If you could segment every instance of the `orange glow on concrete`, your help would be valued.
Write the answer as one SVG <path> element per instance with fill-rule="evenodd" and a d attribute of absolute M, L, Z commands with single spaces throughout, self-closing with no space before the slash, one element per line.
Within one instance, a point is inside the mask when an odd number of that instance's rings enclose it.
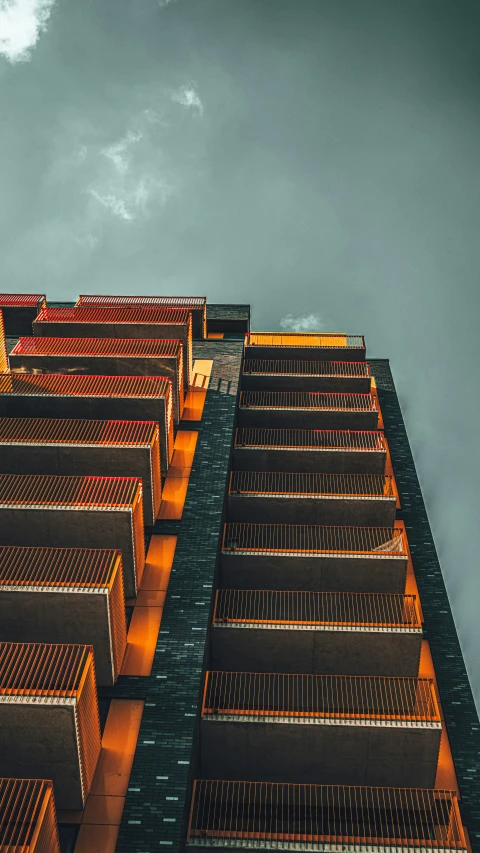
<path fill-rule="evenodd" d="M 160 629 L 164 603 L 174 556 L 177 537 L 171 536 L 154 535 L 151 540 L 146 559 L 145 569 L 138 595 L 136 599 L 127 637 L 127 646 L 120 675 L 150 676 L 158 637 Z"/>
<path fill-rule="evenodd" d="M 155 650 L 163 612 L 163 607 L 138 605 L 138 601 L 134 609 L 127 636 L 127 646 L 120 674 L 124 676 L 149 676 L 151 672 Z"/>
<path fill-rule="evenodd" d="M 440 715 L 442 722 L 442 731 L 435 787 L 455 791 L 459 796 L 459 790 L 451 751 L 438 689 L 434 667 L 428 640 L 423 640 L 422 642 L 419 672 L 419 677 L 427 677 L 433 679 Z"/>
<path fill-rule="evenodd" d="M 377 390 L 375 378 L 372 375 L 371 380 L 371 394 L 375 397 L 378 414 L 378 422 L 377 429 L 382 430 L 384 429 L 384 422 Z"/>
<path fill-rule="evenodd" d="M 91 792 L 81 819 L 81 825 L 75 848 L 75 853 L 115 853 L 115 849 L 140 727 L 144 703 L 140 700 L 113 700 L 110 707 L 102 740 L 102 749 Z M 65 813 L 59 812 L 59 822 L 80 822 L 75 820 L 75 816 L 82 813 Z"/>
<path fill-rule="evenodd" d="M 224 337 L 224 333 L 215 333 L 209 332 L 206 338 L 214 340 L 217 339 L 223 339 Z"/>
<path fill-rule="evenodd" d="M 190 388 L 185 399 L 185 404 L 182 416 L 182 421 L 197 421 L 201 420 L 213 364 L 213 360 L 201 359 L 197 359 L 194 363 L 192 372 L 193 378 Z"/>
<path fill-rule="evenodd" d="M 417 583 L 414 571 L 413 563 L 409 546 L 407 534 L 404 521 L 397 519 L 395 522 L 396 526 L 401 527 L 404 533 L 404 539 L 406 543 L 408 557 L 405 594 L 416 595 L 416 600 L 421 621 L 424 621 L 422 606 Z"/>
<path fill-rule="evenodd" d="M 162 501 L 159 512 L 158 519 L 180 520 L 182 517 L 198 434 L 196 431 L 185 431 L 179 430 L 175 441 L 172 462 L 169 468 L 162 492 Z"/>

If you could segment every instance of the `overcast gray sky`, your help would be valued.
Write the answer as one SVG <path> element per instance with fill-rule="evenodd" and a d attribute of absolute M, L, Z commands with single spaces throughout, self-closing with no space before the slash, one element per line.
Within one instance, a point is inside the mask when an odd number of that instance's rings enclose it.
<path fill-rule="evenodd" d="M 371 357 L 390 357 L 477 703 L 480 699 L 479 539 L 478 530 L 480 387 L 478 376 L 480 170 L 479 67 L 480 5 L 474 0 L 139 0 L 0 0 L 0 261 L 2 290 L 45 291 L 50 299 L 74 299 L 79 292 L 202 294 L 212 301 L 250 301 L 255 329 L 299 326 L 365 334 Z"/>

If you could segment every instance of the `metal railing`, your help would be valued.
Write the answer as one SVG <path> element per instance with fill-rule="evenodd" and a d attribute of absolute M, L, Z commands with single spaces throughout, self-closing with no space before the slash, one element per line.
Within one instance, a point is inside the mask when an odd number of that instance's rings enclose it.
<path fill-rule="evenodd" d="M 110 587 L 113 574 L 121 555 L 120 551 L 100 549 L 66 548 L 23 546 L 0 546 L 0 588 L 33 586 L 47 589 L 51 587 L 88 588 Z"/>
<path fill-rule="evenodd" d="M 121 338 L 87 338 L 45 337 L 20 337 L 10 355 L 52 356 L 65 355 L 63 356 L 108 357 L 170 358 L 182 361 L 183 343 L 176 339 L 168 340 L 149 338 L 143 339 Z"/>
<path fill-rule="evenodd" d="M 0 418 L 0 444 L 75 444 L 98 446 L 127 446 L 150 447 L 159 440 L 159 428 L 157 423 L 145 421 L 118 421 L 45 418 Z"/>
<path fill-rule="evenodd" d="M 370 474 L 331 474 L 309 473 L 232 471 L 230 476 L 229 495 L 283 496 L 344 498 L 381 499 L 389 498 L 396 500 L 392 475 Z"/>
<path fill-rule="evenodd" d="M 365 348 L 365 344 L 364 337 L 360 335 L 347 335 L 343 333 L 266 333 L 249 333 L 246 337 L 246 346 L 276 346 L 283 347 L 287 346 L 298 347 L 325 347 Z"/>
<path fill-rule="evenodd" d="M 247 375 L 277 375 L 294 376 L 299 375 L 304 376 L 327 377 L 369 378 L 371 374 L 370 367 L 367 362 L 306 361 L 302 360 L 267 360 L 245 359 L 242 366 L 242 374 Z"/>
<path fill-rule="evenodd" d="M 89 306 L 93 305 L 99 307 L 107 306 L 112 307 L 120 306 L 125 307 L 140 307 L 144 306 L 161 307 L 192 308 L 201 309 L 206 305 L 206 297 L 190 296 L 112 296 L 90 294 L 85 295 L 81 295 L 77 301 L 76 306 Z"/>
<path fill-rule="evenodd" d="M 0 309 L 4 307 L 29 307 L 33 308 L 38 307 L 38 308 L 46 306 L 46 298 L 44 294 L 20 294 L 2 293 L 0 296 Z"/>
<path fill-rule="evenodd" d="M 234 448 L 269 449 L 281 449 L 336 450 L 340 451 L 351 450 L 386 452 L 387 444 L 383 433 L 378 431 L 326 430 L 314 430 L 246 427 L 236 429 Z"/>
<path fill-rule="evenodd" d="M 142 324 L 191 325 L 191 314 L 187 309 L 143 306 L 134 308 L 125 306 L 90 306 L 83 305 L 69 308 L 65 307 L 44 307 L 37 317 L 35 323 L 50 323 L 57 322 L 61 323 L 114 324 Z"/>
<path fill-rule="evenodd" d="M 301 525 L 233 523 L 227 523 L 224 527 L 222 547 L 223 552 L 240 553 L 254 555 L 270 554 L 303 556 L 327 554 L 361 556 L 408 557 L 405 531 L 400 527 L 369 527 Z"/>
<path fill-rule="evenodd" d="M 52 781 L 26 779 L 0 779 L 0 849 L 6 853 L 24 853 L 28 851 L 42 853 L 60 853 L 60 847 L 56 819 Z"/>
<path fill-rule="evenodd" d="M 93 647 L 82 645 L 31 643 L 18 643 L 0 642 L 0 696 L 32 696 L 70 698 L 76 697 L 81 688 L 85 672 L 93 660 Z"/>
<path fill-rule="evenodd" d="M 308 627 L 322 626 L 331 627 L 402 630 L 421 633 L 421 622 L 415 596 L 398 594 L 294 591 L 218 589 L 216 595 L 213 619 L 213 626 L 241 624 L 254 626 L 285 625 Z"/>
<path fill-rule="evenodd" d="M 441 852 L 466 851 L 467 847 L 455 792 L 441 789 L 418 789 L 323 785 L 302 785 L 239 781 L 195 780 L 188 826 L 187 845 L 286 850 L 339 851 L 392 851 L 432 850 Z"/>
<path fill-rule="evenodd" d="M 147 398 L 156 397 L 171 399 L 172 393 L 172 381 L 164 377 L 146 376 L 104 376 L 69 374 L 0 374 L 0 393 L 28 395 L 35 396 L 54 395 L 58 396 L 143 397 Z"/>
<path fill-rule="evenodd" d="M 278 718 L 296 720 L 306 720 L 329 723 L 361 724 L 365 721 L 382 725 L 388 722 L 440 728 L 441 722 L 432 679 L 408 677 L 290 674 L 207 671 L 201 712 L 202 718 L 223 719 L 248 718 L 263 721 Z"/>
<path fill-rule="evenodd" d="M 57 507 L 74 506 L 78 508 L 107 509 L 132 509 L 142 495 L 142 481 L 137 478 L 45 475 L 12 474 L 0 475 L 0 507 Z"/>
<path fill-rule="evenodd" d="M 324 411 L 340 411 L 357 412 L 368 411 L 377 412 L 378 408 L 376 396 L 372 394 L 306 392 L 268 391 L 241 391 L 239 404 L 240 408 L 269 409 L 314 409 Z"/>

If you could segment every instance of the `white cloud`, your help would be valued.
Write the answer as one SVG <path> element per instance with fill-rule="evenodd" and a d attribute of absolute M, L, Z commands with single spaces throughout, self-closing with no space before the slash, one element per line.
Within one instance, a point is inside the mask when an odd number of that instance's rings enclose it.
<path fill-rule="evenodd" d="M 158 0 L 158 4 L 160 8 L 164 8 L 173 2 L 176 2 L 176 0 Z"/>
<path fill-rule="evenodd" d="M 130 148 L 142 139 L 143 134 L 139 132 L 134 132 L 130 131 L 123 138 L 113 145 L 106 148 L 102 149 L 101 153 L 111 161 L 118 172 L 125 173 L 129 167 L 130 163 Z"/>
<path fill-rule="evenodd" d="M 55 0 L 0 0 L 0 55 L 4 56 L 12 63 L 30 60 L 31 52 L 38 40 L 41 32 L 45 31 Z"/>
<path fill-rule="evenodd" d="M 201 114 L 203 114 L 203 104 L 194 86 L 192 85 L 185 85 L 170 94 L 173 101 L 187 108 L 196 110 Z"/>
<path fill-rule="evenodd" d="M 311 332 L 324 330 L 329 327 L 326 318 L 318 314 L 311 313 L 307 315 L 295 316 L 288 314 L 280 320 L 280 327 L 285 330 L 296 332 Z"/>

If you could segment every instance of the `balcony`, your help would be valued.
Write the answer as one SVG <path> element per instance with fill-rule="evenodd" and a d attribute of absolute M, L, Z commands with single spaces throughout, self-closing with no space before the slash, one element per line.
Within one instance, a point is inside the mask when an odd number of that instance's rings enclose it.
<path fill-rule="evenodd" d="M 177 424 L 183 411 L 186 390 L 184 382 L 183 346 L 179 340 L 146 340 L 118 338 L 64 338 L 30 337 L 20 339 L 9 355 L 10 370 L 15 373 L 30 373 L 95 375 L 114 376 L 155 376 L 170 379 L 172 383 L 174 418 Z"/>
<path fill-rule="evenodd" d="M 245 347 L 245 360 L 253 359 L 264 360 L 275 360 L 280 358 L 291 360 L 365 361 L 365 342 L 363 336 L 328 333 L 277 333 L 251 333 L 246 336 Z"/>
<path fill-rule="evenodd" d="M 250 358 L 242 363 L 242 390 L 266 391 L 303 391 L 361 393 L 369 393 L 371 389 L 371 375 L 369 365 L 365 362 L 308 361 L 304 360 L 289 361 L 281 360 L 261 360 Z"/>
<path fill-rule="evenodd" d="M 12 418 L 36 418 L 101 420 L 153 421 L 159 425 L 159 432 L 162 472 L 166 475 L 173 453 L 174 435 L 172 385 L 170 380 L 158 377 L 90 376 L 50 374 L 0 374 L 0 416 Z"/>
<path fill-rule="evenodd" d="M 352 675 L 414 676 L 418 675 L 422 638 L 422 628 L 415 595 L 388 594 L 222 589 L 217 591 L 210 638 L 209 668 L 219 670 L 302 673 L 305 669 L 313 674 Z"/>
<path fill-rule="evenodd" d="M 135 478 L 61 477 L 46 475 L 0 475 L 0 541 L 6 545 L 22 545 L 91 548 L 105 548 L 122 551 L 125 598 L 134 597 L 142 577 L 145 561 L 145 545 L 143 519 L 143 504 L 141 482 Z"/>
<path fill-rule="evenodd" d="M 331 394 L 311 392 L 252 391 L 241 391 L 237 419 L 239 427 L 284 428 L 298 428 L 334 430 L 376 430 L 379 422 L 379 413 L 376 395 L 370 394 Z"/>
<path fill-rule="evenodd" d="M 387 456 L 387 442 L 382 432 L 376 431 L 240 428 L 236 430 L 233 452 L 233 465 L 236 470 L 311 472 L 319 473 L 384 474 Z"/>
<path fill-rule="evenodd" d="M 80 296 L 76 304 L 78 306 L 116 307 L 143 308 L 148 307 L 174 309 L 186 309 L 192 313 L 192 329 L 193 337 L 199 339 L 207 337 L 206 303 L 206 297 L 152 296 L 106 296 L 90 294 Z"/>
<path fill-rule="evenodd" d="M 192 348 L 192 313 L 185 309 L 171 309 L 143 307 L 136 308 L 124 307 L 77 306 L 72 308 L 43 308 L 33 323 L 33 334 L 37 337 L 78 338 L 112 338 L 178 340 L 182 342 L 184 358 L 184 386 L 189 386 L 193 363 Z"/>
<path fill-rule="evenodd" d="M 157 518 L 161 502 L 161 482 L 159 428 L 157 423 L 138 421 L 92 421 L 76 419 L 10 418 L 0 418 L 0 474 L 20 474 L 26 471 L 35 474 L 137 477 L 142 480 L 145 521 L 145 525 L 153 525 Z"/>
<path fill-rule="evenodd" d="M 5 334 L 10 337 L 15 337 L 23 335 L 32 335 L 32 324 L 38 314 L 46 305 L 46 298 L 44 294 L 5 294 L 0 294 L 0 309 L 3 315 L 5 330 Z"/>
<path fill-rule="evenodd" d="M 93 645 L 97 683 L 101 686 L 114 684 L 119 674 L 126 648 L 125 605 L 121 554 L 117 551 L 65 548 L 0 546 L 0 641 Z"/>
<path fill-rule="evenodd" d="M 380 853 L 411 853 L 415 850 L 443 853 L 466 853 L 467 847 L 456 794 L 445 790 L 382 788 L 280 784 L 208 780 L 195 780 L 187 836 L 187 845 L 220 850 L 250 848 L 266 850 L 314 851 L 318 853 L 373 851 Z"/>
<path fill-rule="evenodd" d="M 32 779 L 17 779 L 0 779 L 0 849 L 6 853 L 60 853 L 60 849 L 52 782 Z"/>
<path fill-rule="evenodd" d="M 253 781 L 363 785 L 381 785 L 433 787 L 435 783 L 441 735 L 441 721 L 432 679 L 419 678 L 225 672 L 213 671 L 206 674 L 201 716 L 200 747 L 200 765 L 203 778 L 249 779 Z"/>
<path fill-rule="evenodd" d="M 221 558 L 221 586 L 232 589 L 262 589 L 349 592 L 404 593 L 408 558 L 407 543 L 402 527 L 345 527 L 337 526 L 227 523 L 224 528 Z"/>
<path fill-rule="evenodd" d="M 396 497 L 392 475 L 364 475 L 234 471 L 230 475 L 227 509 L 229 522 L 240 522 L 310 524 L 353 524 L 361 526 L 371 526 L 388 527 L 393 526 L 395 519 Z"/>
<path fill-rule="evenodd" d="M 4 777 L 44 778 L 53 780 L 55 799 L 58 808 L 78 810 L 83 808 L 90 789 L 100 753 L 100 728 L 92 647 L 85 646 L 0 643 L 0 775 Z"/>

